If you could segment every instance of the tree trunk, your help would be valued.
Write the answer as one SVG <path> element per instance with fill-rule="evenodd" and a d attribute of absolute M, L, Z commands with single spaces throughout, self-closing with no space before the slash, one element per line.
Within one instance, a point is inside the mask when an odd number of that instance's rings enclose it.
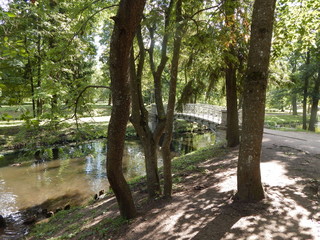
<path fill-rule="evenodd" d="M 110 66 L 111 86 L 113 102 L 111 117 L 108 129 L 107 174 L 110 185 L 116 196 L 120 211 L 122 217 L 129 219 L 135 217 L 136 211 L 131 192 L 122 172 L 122 161 L 126 126 L 128 121 L 130 108 L 130 57 L 133 40 L 137 27 L 140 23 L 142 16 L 143 9 L 145 4 L 145 0 L 121 0 L 117 14 L 114 18 L 115 23 L 110 45 Z"/>
<path fill-rule="evenodd" d="M 236 70 L 233 65 L 232 63 L 229 63 L 227 68 L 226 71 L 226 81 L 227 103 L 227 128 L 226 133 L 227 143 L 228 147 L 234 147 L 238 145 L 239 143 L 239 123 L 238 116 L 237 97 Z"/>
<path fill-rule="evenodd" d="M 262 187 L 260 169 L 260 161 L 265 109 L 265 104 L 270 54 L 274 14 L 275 4 L 276 0 L 255 0 L 253 11 L 250 46 L 248 60 L 248 67 L 244 86 L 243 121 L 237 173 L 237 192 L 235 199 L 246 202 L 255 202 L 264 199 L 264 192 Z"/>
<path fill-rule="evenodd" d="M 315 84 L 313 92 L 312 101 L 311 114 L 309 123 L 309 127 L 308 130 L 311 131 L 315 132 L 315 125 L 317 122 L 317 118 L 319 99 L 320 91 L 320 69 L 318 72 L 318 76 L 315 82 Z"/>
<path fill-rule="evenodd" d="M 173 131 L 174 112 L 176 99 L 176 90 L 178 74 L 179 61 L 181 45 L 183 31 L 184 25 L 180 22 L 183 20 L 181 10 L 182 12 L 182 0 L 177 0 L 176 9 L 176 24 L 177 28 L 176 30 L 174 42 L 173 55 L 171 65 L 171 73 L 169 94 L 169 98 L 167 108 L 167 113 L 164 140 L 162 144 L 163 167 L 164 177 L 164 195 L 167 197 L 171 197 L 172 187 L 171 158 L 171 152 L 170 147 L 172 139 Z"/>
<path fill-rule="evenodd" d="M 142 75 L 142 68 L 145 56 L 144 55 L 145 50 L 141 33 L 139 30 L 137 36 L 140 52 L 140 60 L 137 71 L 138 72 L 132 71 L 132 89 L 133 104 L 132 107 L 132 114 L 130 119 L 136 130 L 140 138 L 143 145 L 145 157 L 148 193 L 149 197 L 153 198 L 161 193 L 160 183 L 159 179 L 157 159 L 157 152 L 159 141 L 163 133 L 165 127 L 166 119 L 162 97 L 162 86 L 161 77 L 168 59 L 167 54 L 168 37 L 169 33 L 168 30 L 170 19 L 171 11 L 173 4 L 173 0 L 171 0 L 165 14 L 165 32 L 163 37 L 161 53 L 161 59 L 159 64 L 156 68 L 154 58 L 154 49 L 156 41 L 154 36 L 155 32 L 155 26 L 148 26 L 150 37 L 149 59 L 151 71 L 153 76 L 155 92 L 155 99 L 158 119 L 154 132 L 148 125 L 148 112 L 144 106 L 142 95 L 141 83 Z M 135 68 L 134 60 L 132 60 L 132 70 Z"/>
<path fill-rule="evenodd" d="M 144 151 L 145 157 L 146 172 L 147 182 L 147 188 L 148 194 L 151 199 L 156 197 L 160 195 L 161 193 L 160 181 L 158 171 L 158 164 L 157 159 L 158 161 L 157 154 L 158 144 L 156 143 L 155 142 L 151 132 L 149 133 L 145 139 L 146 141 L 143 142 Z"/>
<path fill-rule="evenodd" d="M 138 67 L 136 72 L 135 66 L 133 49 L 132 51 L 131 62 L 131 84 L 132 106 L 132 112 L 130 120 L 139 136 L 144 149 L 146 171 L 147 183 L 147 189 L 149 198 L 153 198 L 157 196 L 161 193 L 160 183 L 158 171 L 157 155 L 158 143 L 159 142 L 152 131 L 152 130 L 148 124 L 149 120 L 148 116 L 149 114 L 147 110 L 144 106 L 143 98 L 142 93 L 142 85 L 141 83 L 142 79 L 143 69 L 145 58 L 145 53 L 141 31 L 141 27 L 137 32 L 137 37 L 140 50 Z"/>
<path fill-rule="evenodd" d="M 294 115 L 298 115 L 297 106 L 297 95 L 296 93 L 292 93 L 291 99 L 292 109 L 292 114 Z"/>
<path fill-rule="evenodd" d="M 37 48 L 38 54 L 37 61 L 37 87 L 39 91 L 41 88 L 42 83 L 41 78 L 41 44 L 41 37 L 42 36 L 38 35 Z M 43 100 L 40 98 L 38 98 L 36 102 L 37 104 L 37 117 L 40 117 L 42 115 L 43 111 Z"/>
<path fill-rule="evenodd" d="M 227 128 L 226 132 L 227 144 L 230 147 L 236 147 L 239 143 L 239 123 L 238 116 L 237 97 L 237 93 L 236 64 L 231 56 L 237 57 L 234 50 L 236 42 L 235 41 L 236 37 L 235 36 L 235 13 L 234 13 L 236 5 L 236 0 L 227 0 L 224 5 L 226 16 L 225 21 L 226 27 L 230 34 L 229 39 L 233 40 L 228 44 L 228 50 L 225 51 L 225 61 L 226 67 L 225 71 L 226 77 L 226 87 L 227 109 Z"/>
<path fill-rule="evenodd" d="M 303 129 L 306 130 L 307 130 L 307 112 L 308 96 L 309 78 L 308 67 L 310 64 L 310 51 L 308 51 L 307 54 L 306 65 L 306 69 L 304 77 L 303 97 Z"/>
<path fill-rule="evenodd" d="M 28 63 L 26 64 L 25 71 L 26 71 L 25 74 L 26 80 L 29 80 L 30 82 L 31 90 L 32 106 L 32 110 L 33 116 L 35 119 L 36 115 L 36 107 L 35 103 L 34 88 L 34 84 L 32 71 L 32 67 L 30 59 L 30 57 L 28 57 Z"/>

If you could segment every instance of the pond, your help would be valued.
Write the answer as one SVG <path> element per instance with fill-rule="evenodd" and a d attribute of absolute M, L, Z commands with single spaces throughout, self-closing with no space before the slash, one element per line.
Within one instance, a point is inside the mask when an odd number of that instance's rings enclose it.
<path fill-rule="evenodd" d="M 59 198 L 75 198 L 81 204 L 86 202 L 102 189 L 108 190 L 108 184 L 105 167 L 106 163 L 106 143 L 102 140 L 76 145 L 65 146 L 55 150 L 47 149 L 41 152 L 42 158 L 52 158 L 53 153 L 59 159 L 41 162 L 34 158 L 34 152 L 31 156 L 26 153 L 18 155 L 12 155 L 1 159 L 0 174 L 0 214 L 6 217 L 22 209 L 28 208 L 45 202 L 51 199 L 59 200 Z M 123 167 L 125 175 L 128 180 L 145 174 L 144 157 L 141 146 L 138 141 L 126 141 Z M 185 154 L 215 142 L 215 134 L 208 132 L 200 134 L 190 133 L 180 135 L 176 135 L 172 148 L 178 154 Z M 13 164 L 13 162 L 17 163 L 21 158 L 21 164 Z M 30 161 L 23 161 L 26 157 Z M 161 165 L 161 160 L 159 157 L 159 165 Z"/>

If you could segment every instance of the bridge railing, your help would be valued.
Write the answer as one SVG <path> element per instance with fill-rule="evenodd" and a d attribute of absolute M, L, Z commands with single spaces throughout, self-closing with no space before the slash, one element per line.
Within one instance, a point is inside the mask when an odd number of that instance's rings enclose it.
<path fill-rule="evenodd" d="M 201 117 L 199 118 L 210 119 L 218 123 L 221 123 L 222 121 L 223 107 L 214 105 L 204 104 L 186 104 L 183 106 L 182 113 L 185 114 Z"/>

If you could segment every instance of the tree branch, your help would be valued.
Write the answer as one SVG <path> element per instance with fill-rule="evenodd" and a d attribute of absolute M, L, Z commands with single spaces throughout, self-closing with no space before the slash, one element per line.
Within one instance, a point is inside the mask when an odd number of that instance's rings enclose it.
<path fill-rule="evenodd" d="M 83 93 L 89 88 L 102 88 L 111 89 L 110 87 L 102 85 L 89 85 L 85 87 L 79 94 L 77 98 L 75 103 L 75 107 L 74 116 L 76 120 L 76 125 L 78 130 L 79 129 L 78 126 L 78 119 L 77 115 L 78 105 L 80 99 Z"/>

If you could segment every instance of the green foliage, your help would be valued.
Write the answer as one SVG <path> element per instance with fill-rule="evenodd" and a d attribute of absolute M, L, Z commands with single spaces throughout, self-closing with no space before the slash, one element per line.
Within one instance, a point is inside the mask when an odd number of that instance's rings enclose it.
<path fill-rule="evenodd" d="M 87 85 L 92 84 L 91 76 L 93 72 L 94 58 L 96 52 L 91 34 L 91 29 L 84 28 L 96 19 L 89 17 L 94 8 L 87 9 L 87 1 L 60 1 L 53 4 L 48 1 L 38 1 L 34 4 L 24 1 L 16 0 L 9 4 L 9 12 L 3 22 L 0 31 L 2 47 L 0 56 L 2 60 L 0 64 L 0 78 L 2 85 L 2 95 L 0 99 L 2 103 L 12 104 L 21 103 L 27 100 L 32 100 L 35 110 L 32 114 L 42 118 L 51 119 L 72 114 L 75 100 L 82 89 Z M 92 101 L 94 94 L 84 94 L 80 100 L 79 113 L 89 111 L 82 107 L 85 103 Z M 92 5 L 99 8 L 100 4 Z"/>

